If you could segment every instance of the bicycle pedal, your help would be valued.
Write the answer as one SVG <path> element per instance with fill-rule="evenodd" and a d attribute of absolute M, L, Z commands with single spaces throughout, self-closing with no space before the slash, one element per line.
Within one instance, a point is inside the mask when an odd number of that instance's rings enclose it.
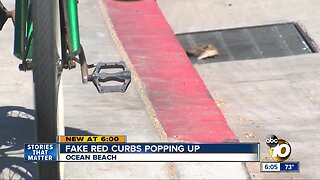
<path fill-rule="evenodd" d="M 96 87 L 99 93 L 100 93 L 121 92 L 123 92 L 122 93 L 126 91 L 131 81 L 131 73 L 128 69 L 126 65 L 123 61 L 119 61 L 121 62 L 110 62 L 106 63 L 100 62 L 96 64 L 95 70 L 94 70 L 90 79 Z M 112 81 L 122 83 L 122 85 L 110 85 L 106 86 L 100 85 L 103 83 L 109 82 Z M 102 72 L 100 71 L 104 69 L 108 70 L 115 69 L 121 69 L 123 70 L 118 72 L 112 73 Z"/>

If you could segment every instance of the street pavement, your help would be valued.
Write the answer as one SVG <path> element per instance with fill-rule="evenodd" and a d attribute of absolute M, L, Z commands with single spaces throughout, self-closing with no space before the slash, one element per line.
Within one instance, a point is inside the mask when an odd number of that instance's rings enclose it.
<path fill-rule="evenodd" d="M 320 164 L 320 148 L 317 141 L 320 137 L 318 132 L 320 127 L 319 117 L 320 113 L 320 88 L 319 72 L 320 58 L 318 53 L 314 54 L 265 59 L 207 63 L 195 63 L 194 65 L 214 98 L 218 103 L 231 128 L 242 142 L 261 142 L 261 161 L 271 161 L 269 154 L 269 149 L 265 143 L 266 137 L 270 134 L 274 134 L 290 143 L 292 152 L 288 161 L 300 161 L 301 169 L 299 173 L 260 173 L 260 163 L 246 163 L 251 178 L 270 178 L 274 179 L 287 178 L 320 179 L 320 174 L 317 169 Z M 194 0 L 174 1 L 158 0 L 161 9 L 175 33 L 179 33 L 212 30 L 289 22 L 295 22 L 301 25 L 302 27 L 316 44 L 320 44 L 320 14 L 318 9 L 320 2 L 315 0 L 290 0 L 272 0 L 268 1 L 258 0 L 251 1 L 241 0 Z"/>

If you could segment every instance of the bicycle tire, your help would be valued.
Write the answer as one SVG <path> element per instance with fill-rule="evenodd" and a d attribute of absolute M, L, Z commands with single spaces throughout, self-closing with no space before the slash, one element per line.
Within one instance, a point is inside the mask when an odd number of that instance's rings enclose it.
<path fill-rule="evenodd" d="M 34 92 L 35 98 L 37 143 L 56 143 L 56 138 L 58 133 L 57 126 L 57 117 L 58 95 L 60 78 L 58 78 L 57 68 L 59 56 L 58 57 L 57 42 L 56 13 L 59 1 L 57 0 L 31 0 L 32 16 L 34 25 L 33 40 L 33 58 L 32 56 L 33 70 Z M 40 162 L 38 165 L 38 177 L 42 179 L 60 179 L 60 168 L 58 162 Z"/>

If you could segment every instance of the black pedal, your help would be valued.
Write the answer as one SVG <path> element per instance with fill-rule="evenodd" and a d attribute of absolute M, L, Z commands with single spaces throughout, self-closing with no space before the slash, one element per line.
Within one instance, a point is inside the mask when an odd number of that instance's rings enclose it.
<path fill-rule="evenodd" d="M 100 93 L 121 92 L 123 92 L 122 93 L 126 91 L 131 81 L 131 73 L 128 69 L 126 65 L 123 61 L 119 61 L 121 62 L 113 62 L 105 63 L 99 62 L 96 66 L 90 79 L 93 82 L 97 89 L 99 93 Z M 113 85 L 106 86 L 100 85 L 103 83 L 108 82 L 110 81 L 114 81 L 122 83 L 122 85 L 118 85 L 112 86 Z M 101 72 L 102 69 L 122 69 L 122 71 L 111 73 Z"/>
<path fill-rule="evenodd" d="M 5 8 L 1 2 L 0 0 L 0 29 L 1 31 L 8 18 L 6 11 L 8 9 Z"/>

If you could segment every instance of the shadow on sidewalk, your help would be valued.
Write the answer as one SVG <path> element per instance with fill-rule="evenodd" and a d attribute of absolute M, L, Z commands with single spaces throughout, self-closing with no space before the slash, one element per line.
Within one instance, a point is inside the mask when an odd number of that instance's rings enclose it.
<path fill-rule="evenodd" d="M 15 106 L 2 106 L 0 109 L 0 179 L 26 179 L 35 178 L 37 173 L 37 163 L 25 162 L 24 163 L 23 154 L 24 143 L 35 143 L 35 110 L 27 109 L 23 107 Z M 78 129 L 66 127 L 66 135 L 96 135 L 91 133 Z"/>

